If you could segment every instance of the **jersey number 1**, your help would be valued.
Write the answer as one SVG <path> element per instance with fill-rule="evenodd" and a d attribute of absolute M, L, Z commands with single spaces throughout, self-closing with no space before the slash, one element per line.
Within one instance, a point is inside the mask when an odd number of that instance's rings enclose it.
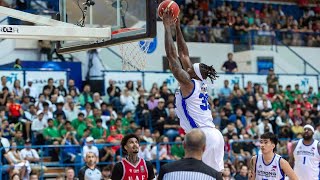
<path fill-rule="evenodd" d="M 306 162 L 306 157 L 303 157 L 303 164 L 307 163 Z"/>
<path fill-rule="evenodd" d="M 201 103 L 200 108 L 204 111 L 208 110 L 209 108 L 210 110 L 210 106 L 208 102 L 208 98 L 209 98 L 208 94 L 206 94 L 200 93 L 199 96 L 200 99 L 202 99 L 202 105 Z"/>

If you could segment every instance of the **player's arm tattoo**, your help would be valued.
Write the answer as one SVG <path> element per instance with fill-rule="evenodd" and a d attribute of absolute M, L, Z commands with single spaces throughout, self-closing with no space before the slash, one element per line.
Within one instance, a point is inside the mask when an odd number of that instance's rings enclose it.
<path fill-rule="evenodd" d="M 255 178 L 255 160 L 256 156 L 253 156 L 250 161 L 249 166 L 249 180 L 254 180 Z"/>
<path fill-rule="evenodd" d="M 176 48 L 173 40 L 171 31 L 171 27 L 166 27 L 165 30 L 165 48 L 169 64 L 170 69 L 177 80 L 181 83 L 190 83 L 190 78 L 187 72 L 183 70 L 180 63 L 178 59 Z"/>

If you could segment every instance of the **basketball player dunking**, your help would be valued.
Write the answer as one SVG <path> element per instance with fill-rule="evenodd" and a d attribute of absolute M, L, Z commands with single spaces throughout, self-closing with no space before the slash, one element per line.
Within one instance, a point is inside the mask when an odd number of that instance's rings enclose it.
<path fill-rule="evenodd" d="M 311 125 L 306 125 L 305 124 L 304 129 L 303 139 L 301 139 L 295 142 L 293 142 L 292 146 L 292 150 L 290 154 L 290 161 L 289 161 L 295 172 L 299 178 L 299 179 L 312 180 L 319 180 L 320 178 L 319 173 L 320 175 L 320 167 L 319 169 L 320 161 L 320 144 L 318 140 L 313 139 L 314 129 Z"/>
<path fill-rule="evenodd" d="M 224 168 L 224 164 L 223 160 L 224 154 L 224 141 L 221 132 L 215 128 L 208 100 L 207 86 L 206 79 L 210 77 L 211 81 L 216 80 L 216 71 L 212 66 L 208 66 L 202 63 L 198 63 L 192 64 L 189 58 L 189 53 L 181 31 L 179 21 L 175 23 L 172 17 L 172 13 L 170 11 L 166 11 L 163 16 L 163 22 L 165 30 L 165 47 L 170 69 L 180 85 L 180 91 L 176 91 L 176 113 L 180 120 L 181 127 L 188 133 L 194 128 L 199 128 L 206 134 L 206 149 L 202 157 L 203 162 L 216 170 L 221 172 Z M 175 25 L 177 36 L 178 54 L 172 37 L 171 29 Z"/>

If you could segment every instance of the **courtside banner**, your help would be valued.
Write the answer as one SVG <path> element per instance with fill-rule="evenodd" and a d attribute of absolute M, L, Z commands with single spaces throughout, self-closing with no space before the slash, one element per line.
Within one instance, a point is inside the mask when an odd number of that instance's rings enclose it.
<path fill-rule="evenodd" d="M 14 83 L 15 80 L 20 80 L 20 86 L 22 87 L 24 86 L 23 77 L 23 71 L 5 71 L 1 70 L 0 73 L 0 77 L 5 76 L 7 80 L 6 86 L 10 89 L 8 90 L 12 90 Z M 3 90 L 1 89 L 0 89 L 1 92 Z"/>
<path fill-rule="evenodd" d="M 300 87 L 300 90 L 303 91 L 307 92 L 309 87 L 312 86 L 314 90 L 318 88 L 318 83 L 317 76 L 303 75 L 299 76 L 295 75 L 279 75 L 279 84 L 283 85 L 284 88 L 284 90 L 287 85 L 291 85 L 291 89 L 294 90 L 295 83 L 296 85 L 297 83 Z"/>
<path fill-rule="evenodd" d="M 144 73 L 144 83 L 145 89 L 149 92 L 151 89 L 153 84 L 156 83 L 158 84 L 158 88 L 159 87 L 164 83 L 162 82 L 166 82 L 169 89 L 174 93 L 176 89 L 177 89 L 179 85 L 177 80 L 176 79 L 173 75 L 172 73 L 151 73 L 147 72 L 149 73 Z"/>
<path fill-rule="evenodd" d="M 26 71 L 26 83 L 30 80 L 32 80 L 34 86 L 37 88 L 38 92 L 41 92 L 42 94 L 43 88 L 44 86 L 48 84 L 48 80 L 49 78 L 53 78 L 55 87 L 59 86 L 59 81 L 60 79 L 64 79 L 65 85 L 66 88 L 67 78 L 67 72 L 65 71 Z"/>
<path fill-rule="evenodd" d="M 267 75 L 257 75 L 245 74 L 244 77 L 244 87 L 247 87 L 247 83 L 250 81 L 251 81 L 253 86 L 256 82 L 256 84 L 260 84 L 263 88 L 265 93 L 267 93 L 268 89 L 267 81 L 266 78 L 267 80 Z"/>
<path fill-rule="evenodd" d="M 127 81 L 133 81 L 134 85 L 134 88 L 136 88 L 137 82 L 139 80 L 143 81 L 142 74 L 141 72 L 105 72 L 105 91 L 110 86 L 109 84 L 109 80 L 111 80 L 115 81 L 116 86 L 117 86 L 121 89 L 123 89 L 125 86 Z"/>

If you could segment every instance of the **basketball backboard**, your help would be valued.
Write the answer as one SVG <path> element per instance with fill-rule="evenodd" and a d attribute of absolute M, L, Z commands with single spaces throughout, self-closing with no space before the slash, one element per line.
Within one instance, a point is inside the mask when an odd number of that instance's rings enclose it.
<path fill-rule="evenodd" d="M 106 38 L 95 41 L 62 41 L 58 42 L 57 49 L 59 53 L 67 53 L 87 50 L 100 48 L 127 42 L 137 41 L 143 39 L 153 38 L 156 34 L 156 8 L 157 4 L 156 0 L 60 0 L 60 20 L 64 22 L 81 26 L 98 28 L 111 27 L 112 32 L 111 36 L 106 34 Z"/>

